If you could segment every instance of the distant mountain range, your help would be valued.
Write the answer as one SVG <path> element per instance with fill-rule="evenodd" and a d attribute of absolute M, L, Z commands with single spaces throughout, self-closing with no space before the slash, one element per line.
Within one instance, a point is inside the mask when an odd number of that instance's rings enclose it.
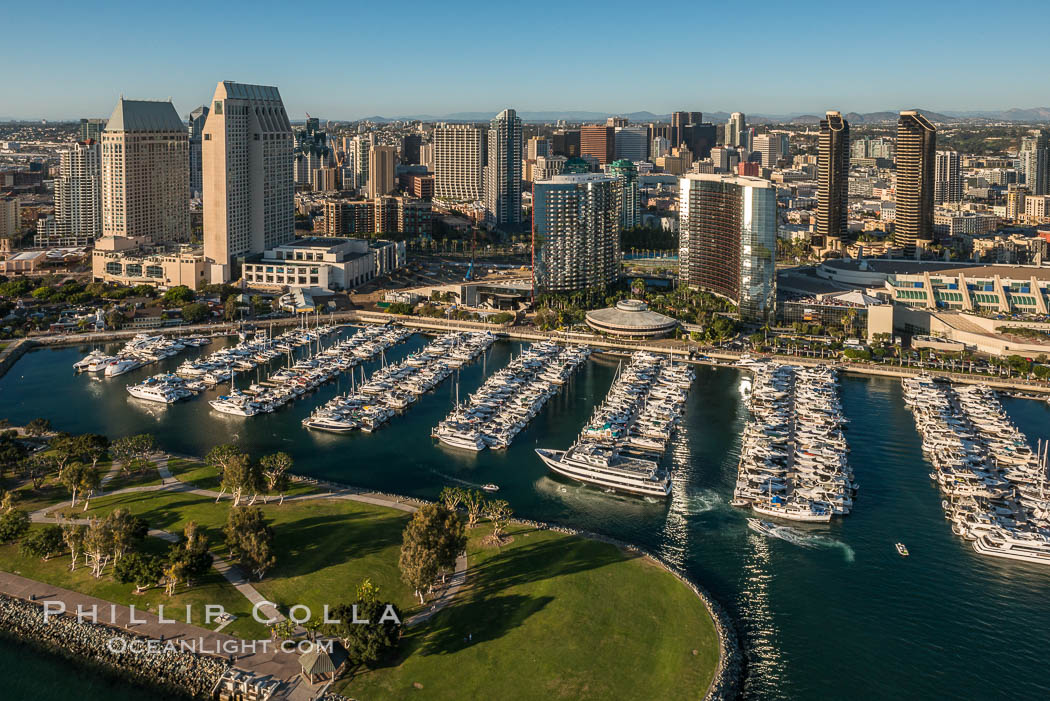
<path fill-rule="evenodd" d="M 933 122 L 988 122 L 1005 121 L 1028 122 L 1050 122 L 1050 107 L 1012 108 L 1004 110 L 960 111 L 937 111 L 920 108 L 902 108 L 918 110 Z M 561 120 L 569 122 L 600 122 L 611 116 L 625 117 L 635 123 L 670 121 L 670 114 L 655 114 L 647 111 L 624 113 L 572 110 L 568 111 L 543 111 L 539 112 L 519 111 L 518 116 L 526 122 L 549 123 Z M 360 121 L 376 122 L 409 121 L 486 122 L 496 116 L 497 112 L 460 112 L 442 115 L 422 114 L 393 117 L 373 116 Z M 790 113 L 786 114 L 747 114 L 747 122 L 752 123 L 781 123 L 806 124 L 819 122 L 823 115 Z M 849 112 L 843 116 L 850 122 L 857 124 L 873 124 L 893 122 L 897 120 L 900 110 L 863 113 Z M 704 112 L 704 121 L 716 122 L 727 122 L 730 112 Z"/>
<path fill-rule="evenodd" d="M 1023 122 L 1050 122 L 1050 107 L 1016 108 L 1002 110 L 938 111 L 920 108 L 909 108 L 918 110 L 933 122 L 962 122 L 983 123 L 1004 121 Z M 647 111 L 624 113 L 576 110 L 562 111 L 519 111 L 518 116 L 526 122 L 541 123 L 551 123 L 561 120 L 572 123 L 603 122 L 610 116 L 627 117 L 632 123 L 670 122 L 670 114 L 657 114 Z M 441 115 L 427 114 L 417 114 L 392 117 L 372 116 L 358 120 L 336 119 L 330 121 L 368 121 L 382 123 L 397 121 L 454 122 L 487 122 L 496 116 L 497 112 L 459 112 Z M 823 111 L 818 114 L 804 113 L 770 114 L 746 114 L 747 122 L 753 124 L 784 123 L 797 124 L 816 124 L 822 117 Z M 900 109 L 865 113 L 849 112 L 844 115 L 851 124 L 873 124 L 896 122 Z M 715 123 L 726 123 L 730 113 L 722 111 L 703 112 L 704 120 Z M 20 119 L 0 117 L 0 122 L 39 122 L 39 119 Z M 52 119 L 48 122 L 68 121 Z M 299 124 L 304 120 L 292 120 Z"/>

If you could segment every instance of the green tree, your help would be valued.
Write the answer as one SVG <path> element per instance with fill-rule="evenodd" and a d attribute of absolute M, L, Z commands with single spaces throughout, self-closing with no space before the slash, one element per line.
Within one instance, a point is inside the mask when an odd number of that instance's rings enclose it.
<path fill-rule="evenodd" d="M 220 471 L 220 492 L 216 499 L 216 503 L 226 491 L 230 491 L 234 501 L 234 507 L 239 506 L 244 493 L 250 491 L 258 491 L 261 485 L 259 467 L 253 464 L 248 454 L 231 444 L 222 444 L 212 449 L 205 458 L 207 462 L 217 466 Z"/>
<path fill-rule="evenodd" d="M 294 464 L 291 456 L 284 452 L 277 452 L 263 457 L 260 461 L 260 465 L 266 484 L 267 494 L 280 493 L 280 504 L 283 504 L 284 494 L 288 487 L 289 481 L 289 472 Z"/>
<path fill-rule="evenodd" d="M 492 537 L 498 544 L 502 542 L 502 537 L 506 527 L 513 513 L 509 503 L 505 500 L 493 500 L 488 503 L 486 510 L 486 515 L 493 524 L 493 532 Z"/>
<path fill-rule="evenodd" d="M 63 542 L 70 552 L 71 556 L 71 564 L 70 569 L 75 571 L 78 556 L 83 550 L 86 531 L 86 526 L 72 523 L 66 523 L 61 526 Z"/>
<path fill-rule="evenodd" d="M 463 502 L 467 511 L 467 528 L 473 528 L 478 524 L 486 508 L 487 501 L 483 493 L 477 490 L 465 490 L 463 496 Z"/>
<path fill-rule="evenodd" d="M 183 285 L 179 285 L 171 288 L 164 293 L 162 300 L 163 306 L 167 308 L 177 307 L 181 307 L 191 302 L 195 299 L 195 292 L 187 286 Z"/>
<path fill-rule="evenodd" d="M 57 471 L 57 465 L 54 456 L 44 453 L 36 453 L 20 464 L 24 476 L 30 480 L 34 489 L 39 490 L 48 477 L 54 475 Z"/>
<path fill-rule="evenodd" d="M 155 452 L 155 440 L 152 434 L 145 433 L 121 438 L 114 441 L 110 447 L 109 452 L 121 466 L 123 471 L 127 473 L 140 471 L 153 464 L 147 459 Z"/>
<path fill-rule="evenodd" d="M 98 463 L 106 454 L 110 445 L 110 441 L 107 436 L 100 434 L 86 434 L 79 436 L 81 444 L 81 460 L 90 460 L 92 468 L 96 468 Z"/>
<path fill-rule="evenodd" d="M 261 579 L 267 570 L 274 565 L 276 560 L 273 550 L 273 529 L 266 524 L 261 508 L 246 506 L 240 507 L 236 506 L 231 508 L 224 530 L 227 546 L 234 559 L 250 573 Z"/>
<path fill-rule="evenodd" d="M 391 656 L 397 650 L 403 629 L 400 612 L 394 607 L 381 602 L 379 588 L 366 578 L 359 586 L 352 602 L 335 606 L 330 616 L 341 623 L 328 625 L 327 633 L 339 639 L 354 664 L 371 666 Z"/>
<path fill-rule="evenodd" d="M 44 418 L 35 418 L 28 422 L 25 427 L 25 432 L 31 436 L 42 436 L 51 431 L 51 425 L 50 421 Z"/>
<path fill-rule="evenodd" d="M 188 586 L 192 586 L 194 580 L 204 576 L 212 566 L 213 558 L 207 547 L 207 538 L 200 530 L 195 521 L 190 521 L 184 529 L 182 539 L 178 542 L 172 544 L 168 554 L 168 563 L 178 563 L 180 570 L 180 577 L 185 579 Z"/>
<path fill-rule="evenodd" d="M 224 304 L 224 319 L 227 321 L 233 321 L 236 317 L 238 305 L 235 296 L 226 297 Z"/>
<path fill-rule="evenodd" d="M 28 531 L 30 523 L 30 518 L 28 513 L 24 509 L 13 508 L 0 515 L 0 543 L 9 543 L 21 537 Z"/>
<path fill-rule="evenodd" d="M 413 515 L 403 534 L 403 541 L 399 558 L 399 566 L 403 580 L 413 588 L 421 603 L 425 602 L 425 596 L 431 589 L 441 566 L 441 544 L 442 530 L 448 510 L 439 504 L 427 504 L 418 509 Z"/>
<path fill-rule="evenodd" d="M 116 562 L 115 567 L 115 576 L 118 581 L 126 584 L 131 583 L 135 585 L 135 594 L 141 594 L 147 589 L 156 585 L 163 575 L 163 567 L 162 560 L 154 555 L 138 552 L 132 552 Z"/>
<path fill-rule="evenodd" d="M 104 521 L 109 537 L 109 548 L 115 562 L 119 562 L 124 555 L 131 551 L 143 541 L 148 534 L 148 525 L 142 518 L 132 515 L 126 508 L 118 508 L 108 514 Z"/>
<path fill-rule="evenodd" d="M 208 318 L 210 313 L 207 304 L 199 303 L 194 302 L 183 305 L 181 309 L 181 315 L 184 322 L 188 324 L 197 324 L 202 322 Z"/>
<path fill-rule="evenodd" d="M 22 540 L 21 547 L 22 554 L 34 557 L 40 557 L 44 562 L 54 556 L 62 554 L 64 547 L 62 527 L 56 525 L 48 525 L 32 532 Z"/>
<path fill-rule="evenodd" d="M 455 512 L 458 508 L 459 504 L 463 502 L 465 489 L 457 487 L 446 486 L 441 491 L 439 495 L 439 499 L 446 509 Z"/>
<path fill-rule="evenodd" d="M 98 487 L 100 483 L 100 477 L 97 469 L 80 462 L 72 462 L 60 469 L 58 477 L 60 482 L 71 492 L 71 507 L 75 507 L 77 494 L 89 493 Z M 85 500 L 84 510 L 88 508 L 88 496 Z"/>

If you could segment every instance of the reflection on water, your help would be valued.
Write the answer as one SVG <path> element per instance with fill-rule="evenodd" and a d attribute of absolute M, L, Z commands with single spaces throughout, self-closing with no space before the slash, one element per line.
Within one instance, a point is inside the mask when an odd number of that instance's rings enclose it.
<path fill-rule="evenodd" d="M 774 580 L 771 547 L 768 541 L 757 534 L 747 532 L 747 554 L 744 559 L 742 584 L 737 604 L 739 618 L 746 622 L 748 662 L 749 673 L 745 690 L 749 696 L 768 698 L 779 698 L 783 664 L 778 630 L 775 622 L 771 591 Z"/>
<path fill-rule="evenodd" d="M 981 557 L 949 531 L 911 418 L 902 404 L 899 380 L 844 376 L 841 385 L 844 410 L 849 418 L 849 459 L 861 486 L 852 515 L 826 526 L 801 529 L 812 548 L 761 536 L 746 528 L 746 513 L 727 505 L 738 470 L 739 436 L 747 412 L 740 390 L 746 374 L 735 369 L 697 367 L 681 428 L 664 460 L 672 469 L 672 498 L 655 502 L 607 493 L 551 476 L 533 449 L 569 447 L 609 387 L 621 359 L 597 355 L 564 385 L 506 451 L 474 453 L 441 449 L 429 434 L 455 403 L 455 383 L 444 383 L 374 434 L 337 435 L 305 430 L 299 424 L 315 407 L 351 387 L 348 375 L 266 416 L 236 417 L 212 412 L 206 402 L 216 391 L 169 406 L 144 407 L 126 393 L 124 386 L 221 347 L 221 341 L 110 380 L 70 373 L 71 364 L 90 349 L 67 348 L 31 350 L 0 382 L 0 415 L 20 424 L 41 415 L 61 430 L 121 436 L 150 430 L 164 448 L 201 456 L 216 444 L 234 441 L 256 456 L 282 449 L 295 459 L 294 471 L 326 479 L 432 499 L 449 483 L 474 487 L 494 482 L 519 516 L 557 522 L 636 543 L 682 565 L 734 614 L 751 661 L 746 696 L 757 699 L 792 698 L 1047 698 L 1043 670 L 1050 619 L 1050 570 Z M 485 356 L 460 370 L 459 395 L 466 398 L 522 344 L 499 342 Z M 1003 406 L 1033 442 L 1050 431 L 1050 407 L 1036 402 L 1006 399 Z M 385 354 L 389 364 L 422 347 L 427 340 L 417 336 Z M 892 546 L 905 541 L 913 556 L 901 559 Z M 370 375 L 379 363 L 367 363 L 362 372 Z"/>

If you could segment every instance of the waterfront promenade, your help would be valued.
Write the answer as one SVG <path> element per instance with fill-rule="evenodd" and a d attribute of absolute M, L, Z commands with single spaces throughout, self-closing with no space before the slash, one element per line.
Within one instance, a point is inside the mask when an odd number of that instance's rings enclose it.
<path fill-rule="evenodd" d="M 425 332 L 462 331 L 490 331 L 503 338 L 527 342 L 548 341 L 581 344 L 608 351 L 632 353 L 641 350 L 673 356 L 678 360 L 695 364 L 718 366 L 732 365 L 746 354 L 798 365 L 834 364 L 843 372 L 865 375 L 903 378 L 925 372 L 932 375 L 948 377 L 953 381 L 972 384 L 984 384 L 994 388 L 1038 395 L 1050 395 L 1050 382 L 948 371 L 936 368 L 920 368 L 906 365 L 896 366 L 884 363 L 848 362 L 833 358 L 815 358 L 793 355 L 762 354 L 707 347 L 693 342 L 670 339 L 651 341 L 632 341 L 579 332 L 543 331 L 531 326 L 497 325 L 487 323 L 390 314 L 358 310 L 322 315 L 324 323 L 396 323 Z M 0 377 L 8 368 L 4 358 L 11 353 L 20 354 L 33 345 L 56 346 L 103 343 L 125 340 L 145 331 L 170 335 L 205 334 L 218 336 L 236 334 L 237 326 L 227 322 L 222 324 L 183 326 L 146 330 L 141 329 L 84 334 L 63 334 L 35 337 L 21 342 L 21 347 L 16 349 L 17 342 L 0 353 Z M 297 326 L 301 322 L 297 316 L 264 321 L 258 326 Z"/>

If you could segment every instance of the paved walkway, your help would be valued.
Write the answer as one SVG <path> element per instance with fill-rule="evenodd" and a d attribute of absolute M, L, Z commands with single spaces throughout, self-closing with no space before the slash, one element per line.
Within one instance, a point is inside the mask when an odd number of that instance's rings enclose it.
<path fill-rule="evenodd" d="M 135 610 L 136 618 L 147 622 L 131 624 L 131 608 L 9 573 L 0 571 L 0 592 L 24 599 L 63 601 L 69 611 L 76 611 L 78 604 L 85 607 L 96 605 L 105 615 L 99 622 L 111 623 L 108 614 L 114 606 L 113 624 L 151 639 L 196 639 L 209 649 L 240 639 L 220 632 L 221 628 L 210 630 L 183 623 L 161 625 L 156 615 Z M 236 667 L 263 677 L 271 676 L 287 682 L 275 697 L 292 701 L 308 701 L 315 698 L 323 688 L 314 688 L 301 680 L 297 654 L 285 653 L 271 645 L 252 653 L 228 657 Z M 406 626 L 420 625 L 451 603 L 465 583 L 468 562 L 465 554 L 461 554 L 447 583 L 425 608 L 407 619 Z M 109 492 L 107 496 L 160 490 L 189 493 L 219 499 L 220 492 L 197 488 L 174 477 L 167 466 L 171 455 L 161 454 L 152 458 L 162 480 L 161 484 L 130 487 Z M 289 495 L 284 501 L 328 498 L 356 501 L 413 513 L 418 507 L 392 497 L 346 489 L 330 489 L 325 493 Z M 253 605 L 266 600 L 251 584 L 236 565 L 214 555 L 214 568 Z M 90 519 L 64 519 L 51 512 L 66 505 L 64 501 L 39 509 L 31 514 L 31 521 L 38 523 L 65 523 L 88 524 Z M 179 535 L 159 529 L 149 529 L 149 535 L 170 542 L 178 542 Z M 268 604 L 259 607 L 267 617 L 283 621 L 285 617 L 274 607 Z M 118 468 L 107 473 L 104 484 L 120 474 Z M 297 626 L 296 632 L 302 634 L 306 631 Z"/>
<path fill-rule="evenodd" d="M 105 623 L 151 639 L 178 640 L 200 640 L 206 650 L 222 649 L 223 645 L 236 645 L 240 650 L 240 639 L 232 636 L 181 622 L 161 623 L 156 615 L 136 609 L 134 613 L 136 619 L 146 623 L 131 623 L 132 613 L 129 607 L 5 572 L 0 572 L 0 591 L 8 595 L 27 600 L 63 601 L 68 612 L 76 613 L 78 605 L 87 611 L 92 605 L 97 607 L 99 623 Z M 226 654 L 217 655 L 230 660 L 239 668 L 261 675 L 269 675 L 282 679 L 292 679 L 300 670 L 296 654 L 282 652 L 271 644 L 268 651 L 263 651 L 261 645 L 252 653 L 230 655 Z"/>
<path fill-rule="evenodd" d="M 232 497 L 213 490 L 197 488 L 190 483 L 180 481 L 171 474 L 168 464 L 171 456 L 165 453 L 152 458 L 162 480 L 161 484 L 129 487 L 111 492 L 106 496 L 153 491 L 167 491 L 193 494 L 218 500 L 221 496 Z M 443 589 L 426 607 L 409 618 L 405 624 L 411 626 L 425 621 L 450 603 L 466 581 L 467 557 L 462 554 L 457 560 L 456 567 Z M 388 496 L 343 489 L 317 494 L 301 494 L 286 496 L 285 502 L 326 498 L 349 500 L 392 508 L 410 513 L 415 512 L 417 507 Z M 267 599 L 255 589 L 241 570 L 234 564 L 213 554 L 213 567 L 239 592 L 254 605 L 264 603 Z M 65 501 L 38 509 L 31 514 L 31 520 L 36 523 L 73 523 L 81 525 L 89 524 L 89 519 L 64 519 L 51 512 L 65 505 Z M 283 621 L 287 618 L 271 604 L 262 604 L 259 610 L 268 618 Z M 149 535 L 170 542 L 178 542 L 179 535 L 159 529 L 149 529 Z M 297 627 L 297 632 L 304 633 L 303 629 Z M 112 471 L 106 476 L 112 479 Z"/>

